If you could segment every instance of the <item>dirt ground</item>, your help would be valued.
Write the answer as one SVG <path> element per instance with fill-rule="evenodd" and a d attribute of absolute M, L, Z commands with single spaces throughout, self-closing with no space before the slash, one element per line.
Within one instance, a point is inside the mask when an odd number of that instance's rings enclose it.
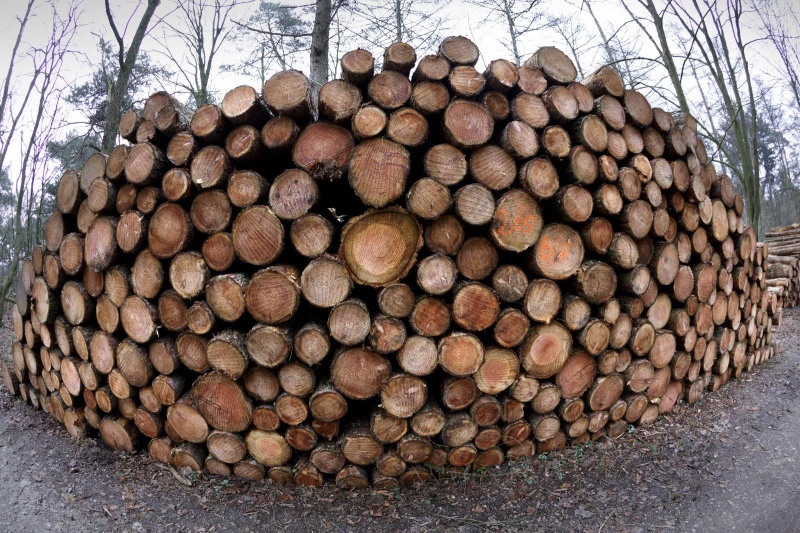
<path fill-rule="evenodd" d="M 797 464 L 800 427 L 800 310 L 791 310 L 774 336 L 780 347 L 779 354 L 738 381 L 732 381 L 717 394 L 709 394 L 692 407 L 684 405 L 649 428 L 639 428 L 615 441 L 601 442 L 501 466 L 482 475 L 474 474 L 392 491 L 341 492 L 330 486 L 315 490 L 202 476 L 187 486 L 144 454 L 112 453 L 97 441 L 72 442 L 61 426 L 2 391 L 0 395 L 0 531 L 303 531 L 575 531 L 579 532 L 710 531 L 768 531 L 772 533 L 800 531 L 800 469 Z"/>

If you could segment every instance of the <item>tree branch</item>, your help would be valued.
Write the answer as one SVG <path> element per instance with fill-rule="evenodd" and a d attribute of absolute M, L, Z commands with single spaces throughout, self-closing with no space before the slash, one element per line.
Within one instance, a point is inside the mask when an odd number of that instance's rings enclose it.
<path fill-rule="evenodd" d="M 115 38 L 118 44 L 118 60 L 121 69 L 124 63 L 124 43 L 123 39 L 118 30 L 114 21 L 113 15 L 111 11 L 109 0 L 105 0 L 105 7 L 106 15 Z"/>

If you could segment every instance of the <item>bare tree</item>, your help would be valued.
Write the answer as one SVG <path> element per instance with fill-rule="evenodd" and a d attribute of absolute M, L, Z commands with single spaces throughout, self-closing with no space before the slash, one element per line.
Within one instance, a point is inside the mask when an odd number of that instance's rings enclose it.
<path fill-rule="evenodd" d="M 758 114 L 746 42 L 742 34 L 742 18 L 745 9 L 742 0 L 728 0 L 723 4 L 715 0 L 691 0 L 691 7 L 674 4 L 669 5 L 679 21 L 697 44 L 695 48 L 699 54 L 697 61 L 710 73 L 722 102 L 734 141 L 732 145 L 722 142 L 720 146 L 729 160 L 736 160 L 739 164 L 732 166 L 732 170 L 742 185 L 746 201 L 747 220 L 758 231 L 761 211 L 760 168 L 757 146 L 758 134 Z"/>
<path fill-rule="evenodd" d="M 177 24 L 166 24 L 172 33 L 183 43 L 187 51 L 186 55 L 176 55 L 166 34 L 163 43 L 163 52 L 175 66 L 181 79 L 176 84 L 188 92 L 197 107 L 213 101 L 210 89 L 210 82 L 214 61 L 221 48 L 226 41 L 232 29 L 229 18 L 232 10 L 241 2 L 237 0 L 186 0 L 178 4 L 180 15 Z"/>
<path fill-rule="evenodd" d="M 248 76 L 257 75 L 263 87 L 267 74 L 276 66 L 282 70 L 294 68 L 301 55 L 308 52 L 310 35 L 307 22 L 302 18 L 303 12 L 295 7 L 262 0 L 256 10 L 244 21 L 233 21 L 237 25 L 233 41 L 237 49 L 245 55 L 239 63 L 222 65 L 223 70 L 240 72 Z"/>
<path fill-rule="evenodd" d="M 19 19 L 20 25 L 12 52 L 6 77 L 3 83 L 3 91 L 0 97 L 0 170 L 5 169 L 5 159 L 14 137 L 21 117 L 25 110 L 27 102 L 35 88 L 39 73 L 36 68 L 22 100 L 15 110 L 11 108 L 10 101 L 12 89 L 12 78 L 16 77 L 15 71 L 20 45 L 29 19 L 36 0 L 29 0 L 23 18 Z M 12 122 L 8 123 L 7 118 L 10 114 Z"/>
<path fill-rule="evenodd" d="M 310 59 L 310 80 L 313 86 L 317 91 L 328 80 L 329 64 L 329 47 L 331 23 L 333 15 L 333 11 L 332 0 L 316 0 L 313 28 L 311 36 Z"/>
<path fill-rule="evenodd" d="M 785 132 L 791 131 L 782 103 L 775 101 L 774 96 L 782 92 L 782 87 L 778 86 L 778 90 L 763 83 L 757 83 L 759 110 L 759 134 L 757 142 L 761 165 L 763 169 L 762 190 L 763 200 L 769 208 L 762 211 L 761 222 L 765 228 L 786 225 L 797 221 L 800 213 L 799 193 L 798 188 L 793 179 L 793 170 L 796 175 L 797 160 L 792 158 L 789 139 Z"/>
<path fill-rule="evenodd" d="M 292 23 L 291 30 L 287 32 L 278 24 L 272 26 L 272 17 L 267 17 L 258 21 L 259 25 L 252 25 L 242 21 L 234 21 L 238 26 L 266 38 L 270 41 L 269 51 L 274 59 L 286 67 L 285 56 L 281 52 L 284 48 L 285 40 L 299 40 L 310 38 L 309 47 L 310 80 L 313 87 L 317 90 L 328 80 L 330 71 L 329 56 L 332 24 L 345 0 L 316 0 L 313 10 L 313 21 L 310 32 L 300 30 L 300 26 Z M 263 57 L 266 57 L 266 49 Z"/>
<path fill-rule="evenodd" d="M 649 82 L 653 73 L 662 63 L 656 58 L 643 57 L 641 53 L 641 41 L 639 32 L 632 34 L 629 30 L 630 20 L 619 25 L 618 21 L 610 28 L 604 27 L 594 9 L 592 0 L 580 0 L 577 8 L 582 12 L 588 13 L 597 31 L 596 37 L 600 38 L 599 47 L 605 63 L 613 66 L 618 70 L 626 85 L 637 88 L 645 86 L 662 96 L 662 91 L 657 90 L 657 85 Z"/>
<path fill-rule="evenodd" d="M 79 11 L 79 0 L 72 0 L 65 10 L 50 2 L 51 18 L 50 34 L 43 45 L 31 45 L 25 55 L 31 60 L 31 81 L 20 104 L 27 114 L 31 109 L 27 104 L 32 95 L 36 103 L 32 116 L 28 115 L 27 131 L 14 130 L 15 136 L 5 136 L 6 149 L 12 143 L 20 146 L 21 158 L 16 183 L 14 214 L 6 275 L 0 284 L 0 316 L 3 312 L 7 295 L 26 246 L 32 240 L 29 231 L 33 210 L 28 208 L 32 202 L 35 186 L 34 177 L 44 175 L 47 163 L 47 145 L 58 125 L 65 84 L 61 74 L 64 59 L 70 52 L 73 38 L 77 34 Z M 20 113 L 11 111 L 12 122 L 18 122 Z M 20 41 L 25 28 L 24 22 L 19 29 Z M 29 205 L 24 202 L 27 196 Z"/>
<path fill-rule="evenodd" d="M 554 19 L 552 27 L 553 31 L 559 35 L 569 50 L 572 59 L 577 69 L 579 78 L 583 78 L 586 76 L 581 59 L 592 46 L 591 40 L 587 38 L 588 32 L 581 22 L 579 18 L 572 15 L 568 15 Z"/>
<path fill-rule="evenodd" d="M 795 110 L 800 110 L 800 36 L 797 32 L 797 28 L 800 27 L 800 18 L 797 12 L 789 6 L 784 6 L 781 10 L 779 2 L 762 1 L 756 10 L 761 19 L 765 34 L 778 53 L 782 64 L 778 66 L 778 70 L 783 70 L 786 83 L 793 97 L 795 105 Z"/>
<path fill-rule="evenodd" d="M 698 123 L 698 127 L 703 138 L 713 143 L 715 147 L 714 151 L 711 155 L 713 160 L 723 163 L 725 159 L 718 159 L 721 143 L 723 136 L 718 130 L 717 123 L 714 119 L 715 113 L 712 109 L 714 102 L 712 96 L 715 92 L 712 84 L 710 88 L 706 88 L 706 77 L 702 76 L 697 68 L 696 62 L 690 60 L 688 63 L 692 76 L 695 81 L 700 98 L 700 102 L 705 114 L 705 121 Z"/>
<path fill-rule="evenodd" d="M 549 27 L 553 21 L 547 18 L 541 8 L 541 0 L 466 0 L 470 3 L 486 11 L 489 20 L 502 25 L 507 33 L 502 37 L 501 42 L 511 53 L 517 66 L 521 64 L 524 52 L 521 41 L 526 36 L 531 33 Z"/>
<path fill-rule="evenodd" d="M 105 7 L 106 15 L 116 42 L 116 54 L 119 67 L 118 74 L 114 80 L 109 79 L 108 113 L 104 128 L 102 140 L 102 151 L 109 154 L 115 146 L 122 109 L 122 104 L 130 78 L 140 50 L 141 44 L 146 34 L 150 22 L 161 0 L 147 0 L 146 8 L 139 22 L 131 42 L 126 51 L 124 40 L 124 29 L 122 35 L 114 20 L 109 1 L 105 0 Z"/>
<path fill-rule="evenodd" d="M 443 4 L 437 0 L 363 0 L 346 6 L 348 12 L 352 14 L 352 22 L 348 37 L 352 41 L 363 41 L 375 48 L 382 49 L 394 42 L 404 42 L 414 47 L 419 55 L 427 53 L 435 46 L 440 34 L 446 28 L 445 19 L 442 15 Z"/>
<path fill-rule="evenodd" d="M 629 3 L 623 0 L 621 4 L 629 14 L 632 20 L 642 30 L 642 34 L 647 38 L 657 51 L 662 65 L 666 70 L 670 79 L 680 109 L 684 112 L 690 112 L 682 77 L 678 70 L 665 27 L 665 15 L 673 0 L 668 0 L 663 8 L 659 9 L 655 4 L 654 0 L 636 0 L 647 11 L 649 18 L 643 17 L 634 13 Z M 652 30 L 648 28 L 645 22 L 652 27 Z M 586 0 L 588 6 L 591 0 Z M 655 36 L 651 33 L 655 29 Z"/>

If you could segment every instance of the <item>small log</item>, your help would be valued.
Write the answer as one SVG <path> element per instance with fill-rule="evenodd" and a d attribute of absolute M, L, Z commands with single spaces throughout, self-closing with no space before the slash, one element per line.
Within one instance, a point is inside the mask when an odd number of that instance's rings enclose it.
<path fill-rule="evenodd" d="M 473 67 L 466 65 L 457 65 L 451 69 L 447 79 L 450 90 L 454 96 L 466 98 L 473 98 L 482 92 L 486 84 L 486 80 L 484 76 Z"/>
<path fill-rule="evenodd" d="M 182 297 L 186 299 L 193 299 L 202 293 L 205 289 L 209 278 L 209 269 L 199 252 L 183 252 L 176 255 L 170 262 L 169 277 L 170 283 L 174 290 Z"/>
<path fill-rule="evenodd" d="M 524 121 L 520 120 L 513 120 L 506 125 L 501 132 L 499 142 L 500 146 L 516 159 L 525 159 L 535 156 L 539 149 L 539 139 L 534 129 Z"/>
<path fill-rule="evenodd" d="M 103 440 L 112 450 L 121 451 L 133 452 L 137 447 L 140 434 L 133 422 L 122 417 L 115 418 L 111 417 L 106 417 L 101 421 L 100 428 L 100 435 Z"/>
<path fill-rule="evenodd" d="M 282 323 L 290 319 L 297 311 L 300 299 L 300 288 L 298 284 L 300 274 L 295 267 L 288 265 L 278 265 L 261 270 L 254 274 L 247 287 L 245 294 L 245 304 L 250 315 L 260 322 L 271 325 Z"/>
<path fill-rule="evenodd" d="M 269 204 L 275 215 L 284 220 L 294 220 L 303 216 L 312 208 L 319 198 L 319 190 L 315 182 L 310 175 L 300 169 L 290 169 L 282 173 L 274 180 L 269 192 Z"/>
<path fill-rule="evenodd" d="M 519 181 L 521 186 L 531 195 L 535 198 L 540 200 L 550 198 L 554 196 L 558 190 L 559 186 L 559 176 L 555 168 L 548 158 L 539 157 L 526 162 L 520 169 L 519 174 Z"/>
<path fill-rule="evenodd" d="M 449 208 L 452 202 L 450 192 L 448 188 L 439 182 L 430 178 L 424 178 L 415 182 L 408 191 L 406 198 L 406 208 L 415 215 L 423 219 L 430 220 L 435 219 L 443 215 Z"/>
<path fill-rule="evenodd" d="M 436 369 L 438 362 L 438 351 L 435 343 L 432 339 L 421 336 L 411 336 L 406 339 L 402 347 L 397 353 L 396 357 L 401 368 L 406 372 L 412 375 L 421 376 L 425 376 L 430 374 Z"/>
<path fill-rule="evenodd" d="M 465 377 L 474 374 L 484 362 L 484 346 L 474 334 L 454 332 L 440 340 L 438 344 L 438 358 L 439 364 L 448 374 L 459 377 Z"/>
<path fill-rule="evenodd" d="M 584 250 L 580 237 L 571 227 L 560 224 L 550 224 L 543 228 L 538 241 L 531 249 L 527 255 L 528 265 L 534 272 L 549 279 L 560 280 L 566 279 L 576 273 L 583 260 Z"/>
<path fill-rule="evenodd" d="M 227 187 L 227 195 L 231 204 L 237 207 L 242 208 L 248 207 L 265 199 L 268 193 L 269 187 L 265 178 L 256 172 L 248 170 L 236 170 L 229 176 Z"/>
<path fill-rule="evenodd" d="M 382 207 L 398 198 L 403 194 L 410 167 L 409 154 L 403 146 L 385 139 L 366 140 L 359 144 L 353 152 L 349 165 L 349 181 L 354 192 L 363 202 L 374 207 Z"/>
<path fill-rule="evenodd" d="M 539 129 L 545 128 L 550 122 L 550 117 L 548 109 L 545 105 L 541 97 L 525 93 L 521 93 L 514 98 L 511 102 L 511 112 L 514 119 L 524 122 L 532 128 Z M 577 109 L 577 102 L 574 100 L 575 106 Z"/>
<path fill-rule="evenodd" d="M 384 384 L 389 378 L 390 368 L 388 360 L 380 354 L 361 348 L 350 348 L 339 353 L 334 358 L 331 365 L 331 380 L 334 386 L 345 396 L 352 399 L 366 399 L 377 395 Z"/>
<path fill-rule="evenodd" d="M 94 317 L 94 313 L 95 307 L 88 293 L 82 283 L 74 281 L 67 281 L 61 289 L 61 310 L 71 325 L 78 325 L 84 323 Z M 36 315 L 42 323 L 48 322 L 51 318 L 50 313 L 58 310 L 53 300 L 44 307 L 47 298 L 41 297 L 36 297 Z"/>
<path fill-rule="evenodd" d="M 135 142 L 136 138 L 136 132 L 143 119 L 136 110 L 131 109 L 121 116 L 119 126 L 119 133 L 122 138 L 131 142 Z"/>
<path fill-rule="evenodd" d="M 249 86 L 242 85 L 227 92 L 223 98 L 220 107 L 225 118 L 234 126 L 248 125 L 259 127 L 267 120 L 269 116 L 264 103 L 255 89 Z"/>
<path fill-rule="evenodd" d="M 452 310 L 453 320 L 463 328 L 469 331 L 483 331 L 495 323 L 499 315 L 499 299 L 488 287 L 479 283 L 472 282 L 455 289 Z"/>
<path fill-rule="evenodd" d="M 342 77 L 347 81 L 357 86 L 364 87 L 373 76 L 374 72 L 374 59 L 372 55 L 369 51 L 361 49 L 357 49 L 348 52 L 343 55 L 340 62 L 342 70 Z"/>
<path fill-rule="evenodd" d="M 265 82 L 262 94 L 264 100 L 272 115 L 289 117 L 301 123 L 307 122 L 313 116 L 311 101 L 312 86 L 310 82 L 303 73 L 295 70 L 285 70 L 275 74 Z"/>
<path fill-rule="evenodd" d="M 131 183 L 137 185 L 146 185 L 158 180 L 169 167 L 169 162 L 164 152 L 154 145 L 147 142 L 134 145 L 129 152 L 125 162 L 125 175 L 127 180 Z"/>
<path fill-rule="evenodd" d="M 300 288 L 305 299 L 314 306 L 324 308 L 330 308 L 347 299 L 353 287 L 353 283 L 345 267 L 337 260 L 327 257 L 321 257 L 310 262 L 307 267 L 303 270 L 300 281 Z"/>
<path fill-rule="evenodd" d="M 465 65 L 474 66 L 477 62 L 479 55 L 479 51 L 476 45 L 472 41 L 465 37 L 461 36 L 453 36 L 443 39 L 439 48 L 439 55 L 454 65 Z"/>
<path fill-rule="evenodd" d="M 168 160 L 177 167 L 181 167 L 187 165 L 199 149 L 199 142 L 190 131 L 181 131 L 174 134 L 167 145 L 166 154 Z M 109 157 L 109 165 L 112 160 L 113 152 Z"/>
<path fill-rule="evenodd" d="M 267 206 L 255 205 L 242 210 L 233 222 L 232 232 L 233 246 L 237 257 L 247 263 L 259 266 L 268 264 L 275 260 L 283 250 L 284 242 L 284 230 L 279 220 Z"/>
<path fill-rule="evenodd" d="M 595 411 L 604 411 L 610 408 L 621 397 L 625 384 L 622 377 L 618 374 L 612 374 L 597 379 L 593 385 L 586 392 L 585 397 L 588 407 Z"/>
<path fill-rule="evenodd" d="M 325 122 L 315 122 L 303 129 L 294 144 L 292 150 L 292 159 L 296 166 L 309 173 L 317 180 L 335 181 L 341 177 L 354 151 L 354 139 L 347 129 Z"/>
<path fill-rule="evenodd" d="M 445 110 L 442 121 L 445 136 L 450 143 L 461 149 L 468 150 L 484 144 L 491 138 L 494 128 L 494 121 L 484 106 L 468 100 L 457 99 L 452 101 Z"/>
<path fill-rule="evenodd" d="M 574 81 L 577 75 L 577 71 L 572 61 L 569 57 L 560 50 L 554 47 L 547 46 L 539 49 L 524 63 L 526 67 L 540 69 L 549 82 L 557 84 L 567 84 Z"/>
<path fill-rule="evenodd" d="M 451 377 L 443 379 L 441 387 L 442 390 L 441 395 L 443 405 L 453 411 L 466 409 L 476 401 L 480 393 L 473 379 L 469 378 L 460 378 Z"/>
<path fill-rule="evenodd" d="M 608 94 L 618 98 L 623 96 L 625 88 L 622 78 L 618 71 L 613 66 L 603 66 L 579 82 L 588 88 L 595 98 Z"/>
<path fill-rule="evenodd" d="M 531 331 L 526 339 L 520 347 L 520 357 L 522 365 L 534 378 L 546 378 L 555 375 L 564 365 L 570 353 L 572 345 L 572 338 L 568 330 L 556 322 L 535 326 Z"/>
<path fill-rule="evenodd" d="M 329 314 L 327 325 L 332 338 L 344 346 L 352 346 L 360 343 L 368 336 L 370 329 L 370 315 L 363 301 L 353 298 L 336 305 Z"/>
<path fill-rule="evenodd" d="M 388 138 L 408 148 L 415 148 L 419 147 L 427 140 L 429 131 L 429 124 L 425 117 L 417 111 L 411 108 L 404 107 L 395 111 L 390 115 L 386 131 Z"/>
<path fill-rule="evenodd" d="M 412 90 L 410 99 L 410 103 L 413 109 L 426 116 L 437 116 L 444 112 L 450 99 L 450 94 L 447 88 L 443 83 L 431 81 L 424 81 L 415 84 Z M 358 135 L 363 138 L 363 134 Z"/>
<path fill-rule="evenodd" d="M 598 305 L 606 302 L 613 297 L 617 287 L 617 277 L 613 268 L 608 264 L 598 261 L 587 261 L 582 263 L 575 279 L 575 288 L 578 294 L 592 304 Z"/>
<path fill-rule="evenodd" d="M 519 360 L 516 354 L 512 350 L 497 348 L 490 348 L 486 350 L 483 363 L 473 377 L 479 389 L 486 394 L 497 395 L 509 388 L 514 382 L 519 372 Z"/>
<path fill-rule="evenodd" d="M 394 110 L 406 105 L 412 93 L 412 86 L 407 76 L 395 71 L 385 70 L 371 78 L 367 86 L 367 93 L 371 101 L 382 109 L 389 111 Z"/>
<path fill-rule="evenodd" d="M 535 199 L 523 191 L 519 190 L 512 190 L 505 194 L 497 201 L 492 219 L 491 230 L 491 236 L 494 243 L 501 249 L 514 252 L 521 252 L 531 247 L 538 239 L 542 230 L 543 221 L 540 209 Z"/>
<path fill-rule="evenodd" d="M 520 345 L 524 339 L 530 326 L 530 321 L 524 313 L 516 309 L 504 309 L 501 313 L 493 329 L 493 338 L 501 347 L 512 348 Z"/>
<path fill-rule="evenodd" d="M 389 378 L 381 390 L 381 404 L 388 413 L 399 418 L 409 418 L 422 408 L 427 400 L 427 384 L 421 379 L 416 377 L 403 374 L 398 374 Z"/>
<path fill-rule="evenodd" d="M 245 437 L 245 441 L 249 455 L 260 464 L 269 467 L 281 466 L 287 463 L 291 457 L 291 448 L 282 435 L 275 432 L 271 432 L 255 429 L 248 432 Z"/>
<path fill-rule="evenodd" d="M 388 123 L 388 117 L 384 111 L 379 107 L 375 105 L 365 105 L 358 110 L 351 120 L 351 128 L 355 137 L 360 140 L 367 139 L 379 136 L 385 129 Z"/>
<path fill-rule="evenodd" d="M 382 286 L 389 285 L 397 281 L 407 273 L 413 264 L 416 257 L 416 253 L 422 245 L 422 230 L 418 223 L 403 210 L 396 208 L 378 211 L 368 211 L 363 215 L 351 219 L 342 230 L 341 245 L 339 253 L 355 282 L 372 286 Z M 374 228 L 394 228 L 392 232 L 381 231 L 379 235 Z M 381 251 L 390 249 L 394 250 L 391 258 Z M 379 236 L 380 242 L 374 241 Z"/>
<path fill-rule="evenodd" d="M 266 122 L 261 130 L 261 141 L 266 148 L 275 153 L 282 153 L 289 152 L 300 134 L 300 129 L 298 125 L 292 118 L 284 116 L 277 116 L 270 119 Z"/>
<path fill-rule="evenodd" d="M 581 230 L 581 237 L 585 247 L 590 251 L 595 253 L 602 254 L 607 253 L 611 244 L 614 234 L 612 225 L 608 219 L 600 217 L 593 217 L 585 224 Z"/>
<path fill-rule="evenodd" d="M 343 454 L 348 461 L 354 464 L 362 466 L 367 466 L 374 463 L 382 456 L 384 449 L 383 445 L 374 438 L 367 427 L 357 424 L 344 435 L 341 444 L 341 449 Z"/>
<path fill-rule="evenodd" d="M 454 185 L 460 182 L 466 175 L 468 169 L 466 156 L 462 151 L 450 144 L 440 144 L 432 147 L 425 153 L 423 164 L 426 175 L 434 179 L 447 186 Z"/>
<path fill-rule="evenodd" d="M 470 225 L 479 226 L 489 223 L 492 219 L 495 207 L 495 200 L 491 191 L 482 185 L 478 184 L 469 184 L 458 189 L 454 196 L 454 211 L 462 221 Z"/>

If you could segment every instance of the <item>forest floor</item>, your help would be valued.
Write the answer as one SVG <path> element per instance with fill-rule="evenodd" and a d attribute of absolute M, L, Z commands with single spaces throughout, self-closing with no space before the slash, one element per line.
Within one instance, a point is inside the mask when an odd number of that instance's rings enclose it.
<path fill-rule="evenodd" d="M 800 407 L 795 400 L 800 394 L 800 308 L 784 315 L 784 325 L 772 331 L 780 349 L 775 357 L 692 406 L 683 405 L 648 428 L 638 428 L 622 437 L 532 458 L 475 474 L 394 490 L 339 491 L 332 486 L 311 489 L 200 476 L 188 486 L 145 454 L 112 453 L 94 438 L 72 443 L 63 427 L 0 390 L 0 531 L 263 531 L 524 531 L 633 532 L 656 531 L 768 531 L 772 533 L 800 531 Z"/>

